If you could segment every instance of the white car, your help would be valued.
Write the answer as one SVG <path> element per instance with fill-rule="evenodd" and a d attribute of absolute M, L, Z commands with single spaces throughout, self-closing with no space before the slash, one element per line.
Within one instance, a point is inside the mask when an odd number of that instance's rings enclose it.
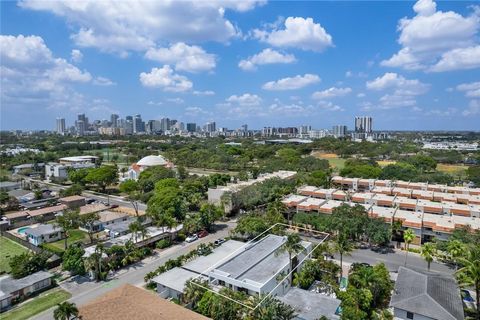
<path fill-rule="evenodd" d="M 187 237 L 185 241 L 189 243 L 197 240 L 198 238 L 199 237 L 195 234 L 194 234 L 190 236 L 188 237 Z"/>

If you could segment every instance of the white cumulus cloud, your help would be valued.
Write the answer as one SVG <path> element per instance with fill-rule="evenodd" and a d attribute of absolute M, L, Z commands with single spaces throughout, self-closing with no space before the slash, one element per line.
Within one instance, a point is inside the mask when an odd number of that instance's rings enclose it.
<path fill-rule="evenodd" d="M 146 87 L 157 88 L 161 88 L 165 91 L 178 92 L 188 91 L 193 87 L 193 83 L 186 77 L 175 73 L 169 65 L 165 65 L 160 68 L 152 68 L 149 73 L 143 72 L 139 76 L 141 84 Z"/>
<path fill-rule="evenodd" d="M 278 91 L 287 90 L 293 90 L 300 89 L 309 85 L 317 83 L 321 81 L 320 76 L 313 74 L 304 74 L 303 76 L 299 75 L 292 77 L 288 77 L 280 79 L 276 81 L 272 81 L 265 83 L 262 87 L 263 89 L 268 90 Z"/>
<path fill-rule="evenodd" d="M 465 83 L 459 85 L 455 88 L 459 91 L 465 92 L 465 96 L 467 97 L 474 98 L 480 98 L 480 80 L 479 82 Z"/>
<path fill-rule="evenodd" d="M 77 49 L 73 49 L 71 52 L 71 61 L 75 63 L 80 63 L 82 61 L 83 57 L 83 55 L 81 51 Z"/>
<path fill-rule="evenodd" d="M 284 29 L 279 29 L 278 25 L 274 25 L 272 30 L 265 30 L 255 29 L 253 32 L 254 37 L 275 47 L 287 47 L 296 48 L 308 51 L 322 52 L 327 48 L 333 46 L 332 36 L 322 27 L 320 23 L 315 23 L 312 18 L 294 17 L 288 17 L 284 23 Z"/>
<path fill-rule="evenodd" d="M 287 64 L 295 62 L 297 60 L 293 54 L 285 54 L 269 48 L 262 50 L 261 52 L 239 62 L 238 66 L 243 70 L 249 71 L 256 70 L 258 65 L 275 64 Z"/>
<path fill-rule="evenodd" d="M 100 76 L 98 76 L 93 80 L 93 84 L 95 85 L 102 86 L 113 86 L 117 84 L 108 78 Z"/>
<path fill-rule="evenodd" d="M 241 106 L 259 106 L 262 100 L 258 95 L 247 93 L 246 93 L 242 95 L 233 95 L 226 99 L 226 102 L 229 103 L 237 104 Z"/>
<path fill-rule="evenodd" d="M 182 42 L 172 44 L 169 48 L 151 48 L 146 52 L 145 57 L 151 60 L 174 65 L 176 70 L 179 71 L 196 72 L 209 71 L 215 68 L 216 64 L 216 59 L 214 54 L 209 54 L 201 47 L 194 45 L 190 46 Z"/>
<path fill-rule="evenodd" d="M 322 91 L 317 91 L 312 94 L 312 98 L 321 100 L 322 99 L 327 99 L 344 96 L 350 93 L 351 93 L 352 89 L 348 87 L 342 88 L 332 87 Z"/>
<path fill-rule="evenodd" d="M 397 42 L 402 46 L 400 50 L 390 58 L 381 62 L 381 66 L 398 67 L 410 70 L 424 70 L 428 72 L 438 72 L 476 68 L 480 67 L 480 48 L 477 34 L 480 27 L 480 10 L 476 9 L 468 16 L 464 16 L 452 11 L 445 12 L 436 10 L 436 3 L 432 0 L 419 0 L 413 7 L 416 14 L 413 18 L 404 17 L 399 21 L 398 28 L 400 35 Z"/>
<path fill-rule="evenodd" d="M 225 11 L 230 10 L 243 12 L 253 9 L 258 5 L 262 5 L 265 1 L 146 1 L 126 0 L 120 1 L 108 0 L 60 1 L 24 0 L 19 3 L 22 8 L 34 10 L 50 12 L 65 19 L 73 31 L 71 37 L 76 44 L 81 47 L 94 47 L 102 51 L 118 53 L 122 55 L 127 55 L 129 51 L 145 51 L 161 42 L 188 42 L 186 43 L 209 41 L 225 42 L 234 37 L 238 36 L 240 32 L 231 21 L 225 17 Z"/>

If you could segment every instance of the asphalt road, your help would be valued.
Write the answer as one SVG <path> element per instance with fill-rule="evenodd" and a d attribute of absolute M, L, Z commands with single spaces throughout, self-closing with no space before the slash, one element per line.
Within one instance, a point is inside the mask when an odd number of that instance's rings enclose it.
<path fill-rule="evenodd" d="M 343 255 L 343 263 L 364 262 L 373 265 L 381 263 L 385 263 L 389 271 L 396 272 L 400 266 L 404 266 L 405 258 L 405 252 L 396 249 L 394 253 L 383 254 L 374 252 L 369 249 L 356 249 L 348 256 Z M 418 254 L 410 252 L 408 252 L 407 267 L 412 267 L 427 270 L 427 264 L 423 258 Z M 432 262 L 431 265 L 431 271 L 453 274 L 454 270 L 443 264 Z M 340 258 L 338 254 L 336 254 L 334 259 L 339 260 Z"/>
<path fill-rule="evenodd" d="M 192 250 L 202 243 L 207 243 L 228 236 L 230 230 L 236 227 L 234 223 L 229 222 L 219 226 L 223 229 L 198 240 L 192 243 L 183 243 L 170 247 L 127 268 L 122 269 L 113 275 L 112 279 L 107 281 L 97 282 L 89 281 L 82 277 L 78 277 L 74 280 L 69 280 L 60 284 L 62 288 L 70 292 L 73 296 L 68 300 L 79 306 L 89 302 L 113 289 L 126 284 L 131 284 L 140 287 L 145 285 L 144 276 L 149 272 L 154 270 L 165 263 L 169 259 L 175 258 Z M 53 313 L 54 307 L 32 318 L 38 320 L 49 320 L 53 319 Z"/>

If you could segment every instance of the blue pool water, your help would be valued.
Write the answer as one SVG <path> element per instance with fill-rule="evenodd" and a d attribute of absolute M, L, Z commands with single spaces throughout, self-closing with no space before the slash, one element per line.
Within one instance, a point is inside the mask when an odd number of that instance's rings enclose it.
<path fill-rule="evenodd" d="M 16 231 L 20 234 L 24 234 L 26 230 L 30 229 L 30 227 L 23 227 L 21 228 L 20 228 Z"/>

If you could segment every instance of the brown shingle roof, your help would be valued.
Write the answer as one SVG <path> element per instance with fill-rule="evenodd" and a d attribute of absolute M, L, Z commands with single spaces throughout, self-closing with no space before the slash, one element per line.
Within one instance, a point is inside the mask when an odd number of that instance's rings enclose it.
<path fill-rule="evenodd" d="M 207 320 L 208 318 L 166 300 L 152 293 L 134 286 L 127 284 L 109 292 L 90 303 L 79 307 L 79 312 L 83 320 L 132 320 L 130 319 L 143 320 Z"/>
<path fill-rule="evenodd" d="M 31 217 L 39 216 L 47 214 L 54 213 L 67 209 L 67 206 L 62 204 L 63 205 L 59 205 L 50 207 L 46 207 L 41 209 L 35 210 L 29 210 L 28 213 Z"/>
<path fill-rule="evenodd" d="M 85 197 L 77 195 L 73 195 L 73 196 L 64 197 L 59 199 L 60 202 L 67 202 L 76 201 L 85 200 Z"/>

